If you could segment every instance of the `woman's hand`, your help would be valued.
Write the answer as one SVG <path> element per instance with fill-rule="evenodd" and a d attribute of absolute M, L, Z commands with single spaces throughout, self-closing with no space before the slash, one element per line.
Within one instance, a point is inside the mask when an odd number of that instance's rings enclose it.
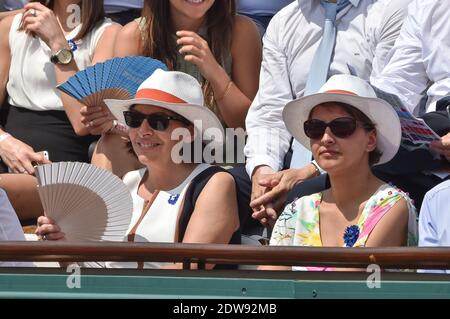
<path fill-rule="evenodd" d="M 35 174 L 34 173 L 33 161 L 39 164 L 45 164 L 52 163 L 46 159 L 42 153 L 36 153 L 33 148 L 26 144 L 18 140 L 11 136 L 9 137 L 0 142 L 0 155 L 4 163 L 11 169 L 13 173 L 26 173 L 31 175 Z"/>
<path fill-rule="evenodd" d="M 68 46 L 66 39 L 58 21 L 53 11 L 38 2 L 32 2 L 24 5 L 25 12 L 22 19 L 22 25 L 21 27 L 25 32 L 33 34 L 40 37 L 48 46 L 54 52 Z"/>
<path fill-rule="evenodd" d="M 94 135 L 101 135 L 106 133 L 110 131 L 113 125 L 114 118 L 111 113 L 107 108 L 100 106 L 93 107 L 83 106 L 80 111 L 81 115 L 81 120 L 82 124 L 86 126 L 89 130 L 89 134 Z"/>
<path fill-rule="evenodd" d="M 55 221 L 48 217 L 44 216 L 40 216 L 37 221 L 37 226 L 38 226 L 35 232 L 40 237 L 45 240 L 65 240 L 65 235 L 61 230 L 59 226 L 55 223 Z"/>
<path fill-rule="evenodd" d="M 211 51 L 207 42 L 200 36 L 196 33 L 191 31 L 179 31 L 175 34 L 178 36 L 177 44 L 182 47 L 179 51 L 184 57 L 185 60 L 191 63 L 196 65 L 204 78 L 211 82 L 211 81 L 220 69 L 221 67 L 213 55 Z"/>

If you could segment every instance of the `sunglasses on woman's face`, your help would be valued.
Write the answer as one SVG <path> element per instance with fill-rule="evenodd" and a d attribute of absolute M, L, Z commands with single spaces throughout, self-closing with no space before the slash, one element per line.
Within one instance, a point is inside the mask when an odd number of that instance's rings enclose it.
<path fill-rule="evenodd" d="M 331 131 L 336 137 L 341 138 L 346 138 L 350 136 L 355 132 L 357 125 L 356 119 L 349 117 L 341 117 L 335 119 L 328 123 L 321 120 L 316 119 L 312 119 L 308 120 L 304 123 L 304 131 L 306 136 L 312 139 L 321 139 L 323 136 L 327 127 L 329 127 Z"/>
<path fill-rule="evenodd" d="M 125 111 L 123 112 L 125 119 L 125 121 L 128 126 L 132 128 L 139 128 L 144 120 L 146 120 L 151 128 L 158 131 L 164 131 L 169 127 L 170 120 L 174 120 L 179 121 L 185 124 L 189 124 L 186 119 L 176 116 L 171 116 L 164 113 L 157 113 L 145 114 L 135 111 Z"/>

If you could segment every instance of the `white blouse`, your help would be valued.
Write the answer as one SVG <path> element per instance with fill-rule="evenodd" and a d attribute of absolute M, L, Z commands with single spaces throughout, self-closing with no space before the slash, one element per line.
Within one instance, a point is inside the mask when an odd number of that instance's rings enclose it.
<path fill-rule="evenodd" d="M 64 110 L 60 94 L 56 87 L 57 86 L 55 68 L 52 62 L 50 62 L 51 51 L 47 44 L 38 37 L 33 37 L 21 31 L 18 31 L 23 14 L 19 14 L 14 17 L 9 36 L 9 44 L 11 52 L 11 64 L 7 86 L 7 91 L 9 95 L 9 103 L 14 106 L 36 111 L 57 110 Z M 82 70 L 90 65 L 98 42 L 105 29 L 113 23 L 110 19 L 105 19 L 104 22 L 95 27 L 86 37 L 76 42 L 78 48 L 74 53 L 74 58 L 79 69 Z M 67 40 L 74 39 L 81 29 L 81 24 L 70 32 L 66 37 Z"/>

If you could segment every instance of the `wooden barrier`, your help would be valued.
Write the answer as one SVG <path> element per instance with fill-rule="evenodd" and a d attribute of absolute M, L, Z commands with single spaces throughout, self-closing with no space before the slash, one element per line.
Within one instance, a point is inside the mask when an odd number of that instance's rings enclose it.
<path fill-rule="evenodd" d="M 75 243 L 42 241 L 44 242 L 0 242 L 0 261 L 33 261 L 37 262 L 52 261 L 64 262 L 83 261 L 137 261 L 180 262 L 184 264 L 184 269 L 188 269 L 193 262 L 202 265 L 206 263 L 221 264 L 260 265 L 277 265 L 352 268 L 365 268 L 371 264 L 376 264 L 382 268 L 407 269 L 450 269 L 450 247 L 420 248 L 393 247 L 389 248 L 346 248 L 259 246 L 196 244 L 165 244 L 143 243 Z"/>

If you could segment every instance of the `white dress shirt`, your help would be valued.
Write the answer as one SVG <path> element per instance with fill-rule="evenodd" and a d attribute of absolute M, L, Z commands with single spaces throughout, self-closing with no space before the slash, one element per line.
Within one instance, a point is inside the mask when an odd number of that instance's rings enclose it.
<path fill-rule="evenodd" d="M 285 7 L 274 16 L 263 39 L 264 45 L 259 90 L 249 110 L 246 120 L 248 138 L 244 153 L 247 157 L 247 171 L 250 177 L 255 167 L 266 164 L 276 171 L 281 170 L 284 157 L 290 146 L 291 136 L 288 132 L 282 119 L 282 110 L 288 102 L 303 95 L 311 63 L 322 36 L 322 28 L 325 18 L 325 12 L 319 0 L 298 0 Z M 337 28 L 336 45 L 329 75 L 351 73 L 368 80 L 370 76 L 378 74 L 384 67 L 386 57 L 399 33 L 410 0 L 351 0 L 352 5 L 341 11 L 337 17 Z"/>
<path fill-rule="evenodd" d="M 388 92 L 396 94 L 410 111 L 417 115 L 423 111 L 417 107 L 424 93 L 428 94 L 427 111 L 434 111 L 436 101 L 450 93 L 450 0 L 414 0 L 408 8 L 408 13 L 398 39 L 389 57 L 389 61 L 380 75 L 372 79 L 372 84 Z"/>
<path fill-rule="evenodd" d="M 419 246 L 425 247 L 450 246 L 450 180 L 447 180 L 427 192 L 424 198 L 420 212 L 419 219 Z M 427 272 L 445 272 L 450 273 L 450 270 L 443 271 L 431 270 L 427 270 Z"/>
<path fill-rule="evenodd" d="M 260 16 L 272 16 L 278 12 L 282 8 L 295 0 L 272 0 L 268 1 L 254 0 L 237 0 L 237 9 L 238 13 Z"/>
<path fill-rule="evenodd" d="M 25 237 L 16 213 L 13 208 L 7 196 L 6 192 L 2 189 L 0 189 L 0 241 L 25 241 Z M 13 266 L 22 267 L 27 267 L 33 264 L 26 262 L 4 262 L 0 261 L 0 267 L 9 267 Z"/>

